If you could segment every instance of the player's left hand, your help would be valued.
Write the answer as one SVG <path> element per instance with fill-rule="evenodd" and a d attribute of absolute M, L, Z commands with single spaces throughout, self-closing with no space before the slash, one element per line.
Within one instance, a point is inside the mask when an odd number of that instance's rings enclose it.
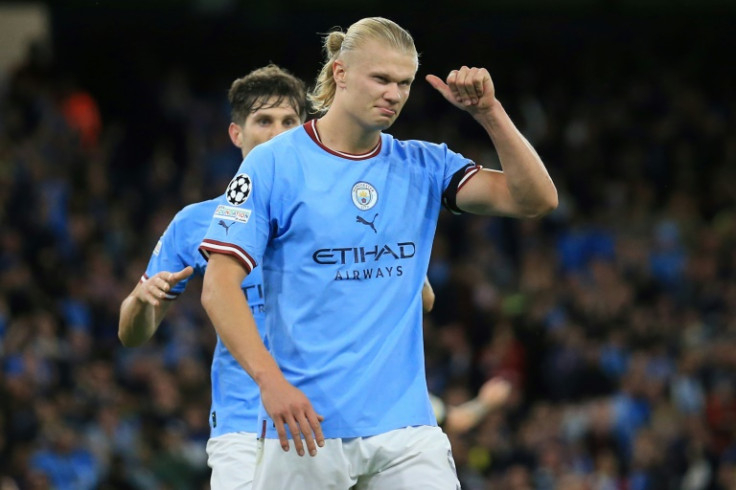
<path fill-rule="evenodd" d="M 450 71 L 445 81 L 434 75 L 428 74 L 425 78 L 443 97 L 455 106 L 472 114 L 483 112 L 489 110 L 495 102 L 495 88 L 489 73 L 485 68 L 480 68 L 463 66 L 459 69 Z"/>

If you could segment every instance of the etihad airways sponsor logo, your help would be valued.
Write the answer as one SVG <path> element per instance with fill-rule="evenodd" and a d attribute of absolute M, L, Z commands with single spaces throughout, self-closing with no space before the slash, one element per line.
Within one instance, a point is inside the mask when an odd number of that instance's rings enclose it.
<path fill-rule="evenodd" d="M 365 280 L 398 277 L 402 276 L 404 273 L 403 267 L 400 265 L 396 266 L 389 266 L 370 268 L 346 270 L 338 270 L 335 274 L 335 280 Z"/>
<path fill-rule="evenodd" d="M 369 262 L 376 262 L 380 260 L 403 260 L 413 258 L 416 252 L 416 245 L 412 242 L 399 242 L 394 244 L 377 245 L 365 247 L 345 247 L 325 248 L 316 250 L 312 256 L 315 263 L 323 265 L 334 265 L 357 264 Z"/>

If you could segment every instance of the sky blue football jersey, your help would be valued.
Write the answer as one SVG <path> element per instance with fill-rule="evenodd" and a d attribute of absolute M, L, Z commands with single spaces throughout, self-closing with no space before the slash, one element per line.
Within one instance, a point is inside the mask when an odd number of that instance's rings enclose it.
<path fill-rule="evenodd" d="M 231 355 L 218 336 L 211 369 L 212 403 L 210 417 L 211 437 L 233 432 L 256 432 L 260 393 L 258 387 L 252 379 Z M 188 266 L 193 266 L 195 273 L 176 284 L 167 295 L 167 299 L 174 299 L 184 291 L 189 279 L 196 275 L 202 277 L 205 271 L 206 263 L 198 249 L 218 205 L 218 200 L 214 199 L 189 205 L 178 212 L 161 237 L 154 250 L 147 267 L 144 280 L 162 271 L 177 272 Z M 263 309 L 263 290 L 260 268 L 255 268 L 241 284 L 260 330 L 264 328 Z"/>
<path fill-rule="evenodd" d="M 423 350 L 421 292 L 443 196 L 460 186 L 480 169 L 473 162 L 441 145 L 417 141 L 400 141 L 385 133 L 376 148 L 363 156 L 332 151 L 321 143 L 313 120 L 297 130 L 286 132 L 251 150 L 223 195 L 200 249 L 204 255 L 222 253 L 234 255 L 248 271 L 259 264 L 263 271 L 267 333 L 271 351 L 287 379 L 305 393 L 324 420 L 322 426 L 325 438 L 369 436 L 408 426 L 436 425 L 426 386 Z M 261 411 L 268 437 L 277 437 L 272 421 Z"/>

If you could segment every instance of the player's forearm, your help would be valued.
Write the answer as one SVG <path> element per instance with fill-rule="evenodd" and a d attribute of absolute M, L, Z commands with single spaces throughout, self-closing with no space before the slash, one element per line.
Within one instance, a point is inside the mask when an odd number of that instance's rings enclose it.
<path fill-rule="evenodd" d="M 265 347 L 239 283 L 233 284 L 218 280 L 216 267 L 211 264 L 208 268 L 203 284 L 202 295 L 202 304 L 218 334 L 230 353 L 250 376 L 260 385 L 275 377 L 283 377 L 276 363 Z"/>
<path fill-rule="evenodd" d="M 474 399 L 448 410 L 446 424 L 448 428 L 454 431 L 462 433 L 478 425 L 489 412 L 491 407 L 477 399 Z"/>
<path fill-rule="evenodd" d="M 527 217 L 536 217 L 546 214 L 556 208 L 558 204 L 558 197 L 556 188 L 540 157 L 532 146 L 518 130 L 504 109 L 500 102 L 496 101 L 492 108 L 488 111 L 475 116 L 477 121 L 482 125 L 489 135 L 497 152 L 507 183 L 510 195 L 516 203 L 521 213 Z"/>
<path fill-rule="evenodd" d="M 126 347 L 135 347 L 144 343 L 152 337 L 161 321 L 156 318 L 156 309 L 153 305 L 140 301 L 132 293 L 122 302 L 120 312 L 118 336 L 122 344 Z"/>

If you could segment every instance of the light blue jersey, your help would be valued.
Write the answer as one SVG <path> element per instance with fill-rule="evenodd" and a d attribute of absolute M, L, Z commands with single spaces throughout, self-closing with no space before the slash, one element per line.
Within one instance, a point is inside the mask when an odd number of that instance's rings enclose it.
<path fill-rule="evenodd" d="M 206 255 L 213 252 L 236 256 L 248 272 L 260 262 L 264 278 L 266 322 L 271 351 L 287 379 L 306 394 L 317 413 L 325 417 L 322 427 L 325 438 L 369 436 L 408 426 L 437 425 L 426 387 L 423 352 L 421 291 L 429 260 L 438 215 L 444 197 L 451 208 L 456 190 L 480 168 L 443 145 L 414 141 L 399 141 L 384 133 L 376 149 L 362 156 L 334 152 L 321 144 L 313 120 L 299 129 L 282 134 L 254 149 L 246 158 L 222 199 L 200 249 Z M 261 410 L 268 437 L 277 437 L 272 421 Z"/>
<path fill-rule="evenodd" d="M 252 379 L 231 355 L 218 336 L 211 369 L 212 403 L 210 416 L 211 438 L 233 432 L 256 432 L 260 393 L 258 387 Z M 211 221 L 219 200 L 210 200 L 190 205 L 182 209 L 174 218 L 155 247 L 144 276 L 144 280 L 162 271 L 176 272 L 190 266 L 194 267 L 194 274 L 176 284 L 167 295 L 167 299 L 174 299 L 183 292 L 189 279 L 195 275 L 202 277 L 207 263 L 197 249 Z M 260 330 L 264 324 L 263 313 L 263 292 L 260 268 L 257 268 L 247 276 L 242 285 L 257 324 Z"/>

